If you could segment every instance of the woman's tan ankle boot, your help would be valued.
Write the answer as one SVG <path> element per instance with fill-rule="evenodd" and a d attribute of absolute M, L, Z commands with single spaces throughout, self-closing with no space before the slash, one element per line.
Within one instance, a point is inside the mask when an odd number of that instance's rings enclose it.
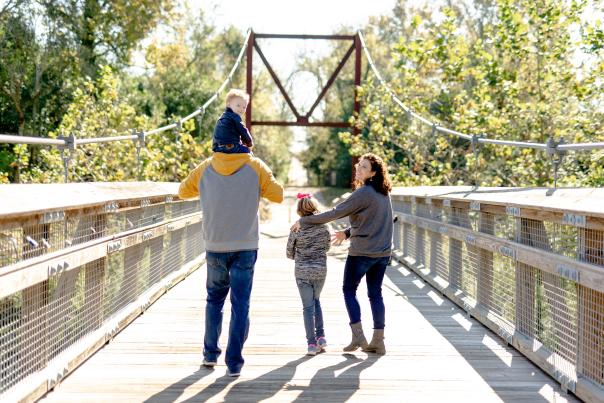
<path fill-rule="evenodd" d="M 359 347 L 363 349 L 367 348 L 368 344 L 363 332 L 362 323 L 358 322 L 351 325 L 352 339 L 349 345 L 343 348 L 343 351 L 353 351 L 359 348 Z"/>
<path fill-rule="evenodd" d="M 384 329 L 374 329 L 373 335 L 371 341 L 365 349 L 364 347 L 362 351 L 374 353 L 380 355 L 384 355 L 386 352 L 384 341 Z"/>

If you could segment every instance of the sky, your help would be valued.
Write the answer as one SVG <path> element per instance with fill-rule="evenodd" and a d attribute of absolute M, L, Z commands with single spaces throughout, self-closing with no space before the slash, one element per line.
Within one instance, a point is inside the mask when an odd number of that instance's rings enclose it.
<path fill-rule="evenodd" d="M 201 8 L 208 13 L 208 17 L 213 17 L 218 26 L 234 25 L 244 31 L 251 26 L 256 32 L 269 33 L 310 34 L 328 34 L 341 25 L 348 25 L 358 28 L 366 22 L 369 16 L 389 13 L 395 4 L 395 0 L 316 0 L 296 1 L 278 0 L 239 0 L 215 1 L 189 0 L 193 8 Z"/>

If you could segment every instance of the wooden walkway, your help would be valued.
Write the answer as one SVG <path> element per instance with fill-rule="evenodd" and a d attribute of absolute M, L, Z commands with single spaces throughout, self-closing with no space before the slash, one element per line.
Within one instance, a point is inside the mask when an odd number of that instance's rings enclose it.
<path fill-rule="evenodd" d="M 342 247 L 332 249 L 329 260 L 328 278 L 321 299 L 325 316 L 328 351 L 315 357 L 307 357 L 300 300 L 293 276 L 293 262 L 284 258 L 290 212 L 287 206 L 273 206 L 273 221 L 260 227 L 263 234 L 252 295 L 250 335 L 244 350 L 245 365 L 240 379 L 225 377 L 224 357 L 213 371 L 201 367 L 205 292 L 205 268 L 198 270 L 160 299 L 110 343 L 92 357 L 41 401 L 45 402 L 203 402 L 310 401 L 321 402 L 370 401 L 393 402 L 555 402 L 576 401 L 573 396 L 564 394 L 557 383 L 513 349 L 505 346 L 501 339 L 477 322 L 401 266 L 394 266 L 388 269 L 384 285 L 384 295 L 387 312 L 386 342 L 388 354 L 381 357 L 360 352 L 345 354 L 340 350 L 349 340 L 347 317 L 341 293 L 341 281 L 346 250 Z M 371 333 L 370 311 L 363 285 L 359 290 L 366 333 Z M 226 344 L 230 306 L 226 303 L 222 345 Z"/>

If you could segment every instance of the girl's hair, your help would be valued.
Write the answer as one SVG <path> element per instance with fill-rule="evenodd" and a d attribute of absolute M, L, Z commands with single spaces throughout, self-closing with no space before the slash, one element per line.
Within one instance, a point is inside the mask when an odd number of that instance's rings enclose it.
<path fill-rule="evenodd" d="M 303 217 L 312 215 L 319 212 L 318 206 L 316 201 L 311 197 L 305 197 L 298 200 L 297 208 L 297 212 L 299 216 Z"/>
<path fill-rule="evenodd" d="M 389 178 L 387 167 L 382 158 L 372 153 L 366 153 L 359 158 L 359 162 L 363 159 L 369 161 L 371 165 L 371 171 L 375 172 L 374 176 L 362 182 L 355 179 L 353 188 L 356 190 L 364 185 L 372 186 L 377 192 L 387 196 L 392 191 L 392 184 Z"/>
<path fill-rule="evenodd" d="M 245 91 L 238 89 L 232 89 L 227 93 L 225 102 L 226 102 L 227 106 L 231 100 L 235 98 L 242 98 L 247 104 L 249 101 L 249 93 L 248 95 Z"/>

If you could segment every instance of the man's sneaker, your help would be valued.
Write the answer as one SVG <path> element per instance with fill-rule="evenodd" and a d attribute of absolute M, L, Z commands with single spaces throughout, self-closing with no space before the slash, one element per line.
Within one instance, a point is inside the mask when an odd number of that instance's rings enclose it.
<path fill-rule="evenodd" d="M 318 350 L 316 345 L 314 344 L 309 344 L 308 346 L 307 353 L 306 355 L 310 356 L 314 356 L 317 354 Z"/>
<path fill-rule="evenodd" d="M 317 346 L 319 351 L 325 351 L 327 344 L 325 337 L 320 337 L 318 338 L 317 339 Z"/>
<path fill-rule="evenodd" d="M 213 367 L 217 365 L 217 362 L 215 361 L 209 360 L 204 358 L 203 363 L 202 363 L 204 367 L 212 368 Z"/>
<path fill-rule="evenodd" d="M 239 377 L 240 375 L 240 370 L 238 371 L 232 371 L 229 369 L 227 369 L 227 375 L 230 377 Z"/>

